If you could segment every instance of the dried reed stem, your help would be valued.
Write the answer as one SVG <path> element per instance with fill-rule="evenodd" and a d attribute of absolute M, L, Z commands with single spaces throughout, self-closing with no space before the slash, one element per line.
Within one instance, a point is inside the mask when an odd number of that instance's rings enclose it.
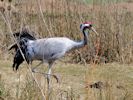
<path fill-rule="evenodd" d="M 8 18 L 5 16 L 0 12 L 0 13 L 2 16 L 2 17 L 7 25 L 9 29 L 14 41 L 16 42 L 19 49 L 24 60 L 26 61 L 25 57 L 18 43 L 17 42 L 17 41 L 14 36 L 12 31 L 10 23 Z M 43 97 L 43 100 L 46 100 L 46 98 L 43 92 L 43 91 L 40 86 L 32 71 L 31 67 L 31 63 L 29 67 L 28 63 L 27 62 L 27 67 L 29 70 L 32 76 L 32 77 L 37 85 L 37 86 L 40 90 Z"/>

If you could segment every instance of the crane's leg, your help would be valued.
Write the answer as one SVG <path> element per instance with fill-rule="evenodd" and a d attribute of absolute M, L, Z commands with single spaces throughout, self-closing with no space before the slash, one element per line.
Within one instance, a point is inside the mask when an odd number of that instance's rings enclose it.
<path fill-rule="evenodd" d="M 43 64 L 42 60 L 40 63 L 33 68 L 32 67 L 32 72 L 37 73 L 39 72 L 35 70 L 35 69 L 41 65 L 42 64 Z"/>
<path fill-rule="evenodd" d="M 48 76 L 49 75 L 49 77 L 52 76 L 56 79 L 57 83 L 59 82 L 59 78 L 55 75 L 53 74 L 48 74 L 52 72 L 49 71 L 48 73 L 42 72 L 35 70 L 37 68 L 42 64 L 43 64 L 43 61 L 41 62 L 33 68 L 32 67 L 32 71 L 33 73 L 37 73 L 41 74 L 46 75 L 47 78 Z M 49 65 L 50 67 L 50 64 Z M 52 65 L 51 64 L 51 66 L 52 66 Z M 49 79 L 48 78 L 48 80 L 49 80 Z"/>
<path fill-rule="evenodd" d="M 54 62 L 50 62 L 48 68 L 47 78 L 48 88 L 48 92 L 50 88 L 50 82 L 51 70 L 53 63 Z"/>

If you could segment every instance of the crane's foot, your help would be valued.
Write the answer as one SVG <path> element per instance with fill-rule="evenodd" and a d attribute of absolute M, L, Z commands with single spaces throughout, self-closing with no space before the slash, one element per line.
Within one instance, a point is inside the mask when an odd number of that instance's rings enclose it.
<path fill-rule="evenodd" d="M 46 78 L 48 75 L 53 76 L 53 78 L 55 78 L 58 84 L 59 82 L 60 84 L 60 79 L 57 75 L 51 74 L 43 73 Z"/>
<path fill-rule="evenodd" d="M 32 71 L 34 74 L 36 72 L 34 68 L 33 67 Z"/>
<path fill-rule="evenodd" d="M 32 72 L 35 73 L 40 73 L 41 74 L 41 72 L 39 72 L 36 68 L 32 68 Z"/>
<path fill-rule="evenodd" d="M 53 74 L 52 76 L 56 79 L 57 83 L 61 83 L 60 82 L 59 76 Z"/>
<path fill-rule="evenodd" d="M 37 73 L 42 74 L 46 77 L 49 75 L 56 79 L 57 83 L 60 83 L 60 80 L 59 76 L 58 76 L 54 74 L 49 74 L 41 72 L 38 71 L 33 68 L 32 71 L 33 73 Z"/>

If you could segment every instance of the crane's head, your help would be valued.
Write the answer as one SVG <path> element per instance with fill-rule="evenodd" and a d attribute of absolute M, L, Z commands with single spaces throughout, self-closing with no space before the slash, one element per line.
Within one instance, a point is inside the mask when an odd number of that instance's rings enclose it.
<path fill-rule="evenodd" d="M 92 22 L 85 22 L 80 25 L 80 29 L 82 32 L 86 30 L 87 29 L 91 30 L 97 34 L 95 35 L 99 35 L 96 31 L 92 25 Z"/>

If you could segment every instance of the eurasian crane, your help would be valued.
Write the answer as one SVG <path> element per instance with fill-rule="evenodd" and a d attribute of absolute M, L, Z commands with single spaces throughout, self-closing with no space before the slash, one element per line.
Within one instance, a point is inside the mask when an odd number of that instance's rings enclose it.
<path fill-rule="evenodd" d="M 90 22 L 86 22 L 80 25 L 80 29 L 82 32 L 84 37 L 83 40 L 82 40 L 78 42 L 70 39 L 66 37 L 59 37 L 47 38 L 32 40 L 30 40 L 26 38 L 21 39 L 19 43 L 21 48 L 23 52 L 27 62 L 29 63 L 27 64 L 32 64 L 32 61 L 34 60 L 38 60 L 42 61 L 37 65 L 43 64 L 41 63 L 46 62 L 48 63 L 48 70 L 47 77 L 48 89 L 50 85 L 50 75 L 54 76 L 51 73 L 51 69 L 54 62 L 58 59 L 64 56 L 66 52 L 70 52 L 68 51 L 84 47 L 88 43 L 87 38 L 88 38 L 89 30 L 90 30 L 94 31 L 98 36 L 98 34 L 92 26 L 92 23 Z M 39 66 L 35 66 L 37 67 L 34 67 L 32 71 L 35 72 L 36 72 L 35 69 Z"/>

